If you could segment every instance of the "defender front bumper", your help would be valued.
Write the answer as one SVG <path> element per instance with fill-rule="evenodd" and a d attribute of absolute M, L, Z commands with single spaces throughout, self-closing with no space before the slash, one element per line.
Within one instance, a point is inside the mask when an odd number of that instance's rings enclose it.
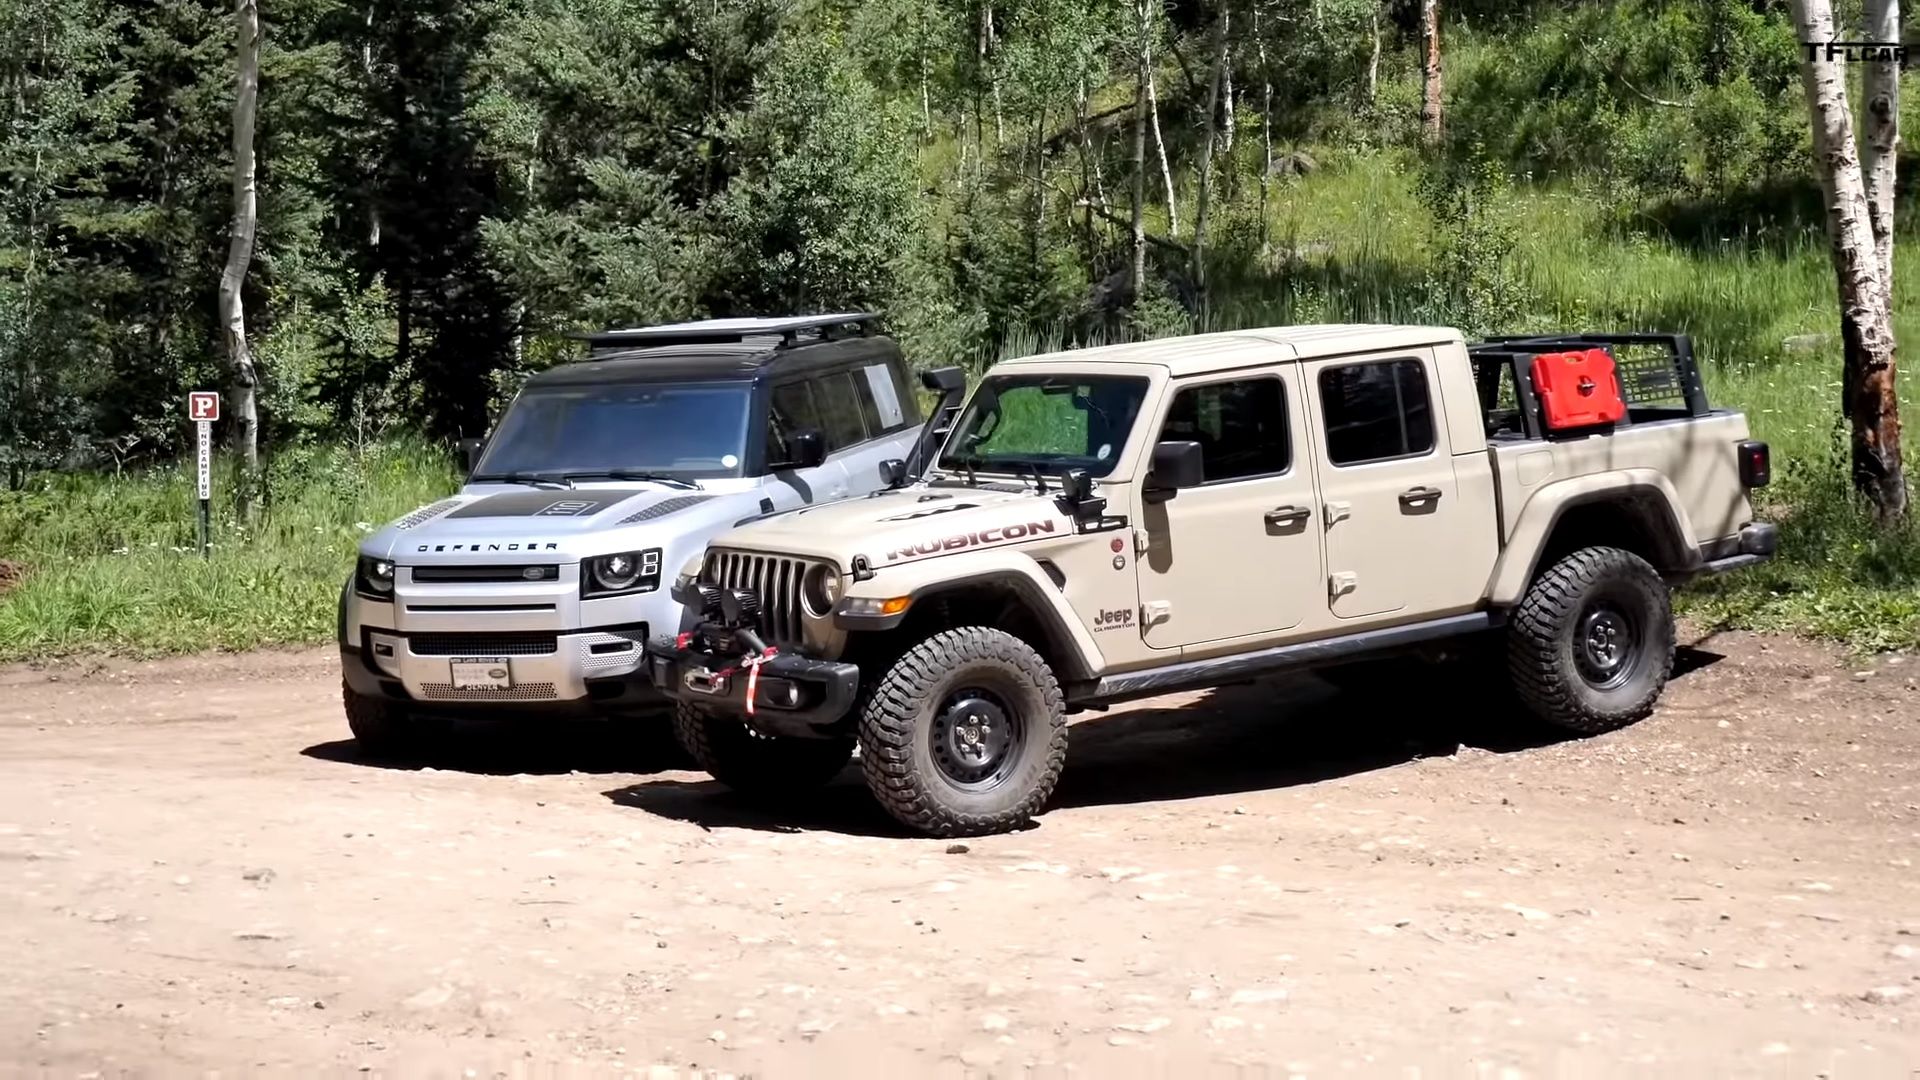
<path fill-rule="evenodd" d="M 342 644 L 343 658 L 349 681 L 362 693 L 396 696 L 421 705 L 547 707 L 580 705 L 630 706 L 658 700 L 639 674 L 645 662 L 644 632 L 638 628 L 552 632 L 410 633 L 363 625 L 357 642 Z M 470 659 L 499 660 L 509 675 L 505 685 L 478 688 L 455 684 L 453 663 Z"/>
<path fill-rule="evenodd" d="M 647 646 L 646 668 L 654 688 L 666 697 L 700 705 L 727 715 L 735 715 L 764 734 L 794 737 L 818 737 L 845 718 L 859 690 L 860 670 L 856 665 L 812 659 L 796 653 L 779 652 L 760 662 L 756 679 L 738 655 L 722 655 L 670 636 L 654 638 Z M 753 708 L 749 716 L 747 697 L 750 684 L 754 689 Z"/>

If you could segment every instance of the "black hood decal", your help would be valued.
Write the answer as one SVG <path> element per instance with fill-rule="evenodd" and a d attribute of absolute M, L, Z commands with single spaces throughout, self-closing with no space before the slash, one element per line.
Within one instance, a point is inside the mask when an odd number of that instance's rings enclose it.
<path fill-rule="evenodd" d="M 577 491 L 555 490 L 518 491 L 492 495 L 469 504 L 446 516 L 449 518 L 590 517 L 639 494 L 646 489 L 594 489 Z"/>

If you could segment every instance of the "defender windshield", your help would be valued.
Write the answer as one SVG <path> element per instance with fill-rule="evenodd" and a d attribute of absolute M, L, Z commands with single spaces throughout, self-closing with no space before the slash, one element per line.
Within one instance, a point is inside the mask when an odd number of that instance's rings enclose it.
<path fill-rule="evenodd" d="M 938 466 L 949 471 L 972 469 L 1011 472 L 1038 469 L 1051 474 L 1078 468 L 1097 478 L 1108 475 L 1116 464 L 1149 387 L 1147 378 L 1134 376 L 1027 374 L 1002 374 L 985 379 L 975 391 L 943 450 Z"/>
<path fill-rule="evenodd" d="M 507 410 L 471 478 L 476 481 L 537 477 L 586 481 L 628 478 L 635 474 L 650 474 L 684 480 L 741 476 L 744 468 L 752 392 L 747 382 L 709 382 L 533 386 L 522 392 Z"/>

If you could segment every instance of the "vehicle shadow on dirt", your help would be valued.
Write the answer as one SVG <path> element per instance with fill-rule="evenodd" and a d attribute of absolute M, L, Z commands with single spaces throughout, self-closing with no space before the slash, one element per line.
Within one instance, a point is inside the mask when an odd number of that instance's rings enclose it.
<path fill-rule="evenodd" d="M 459 720 L 421 749 L 407 754 L 371 755 L 350 738 L 320 743 L 302 749 L 304 756 L 335 763 L 400 770 L 434 769 L 495 776 L 520 775 L 650 773 L 693 768 L 692 761 L 675 742 L 665 713 L 596 720 L 543 720 L 511 721 Z"/>
<path fill-rule="evenodd" d="M 1466 752 L 1509 754 L 1569 740 L 1566 734 L 1530 721 L 1510 706 L 1499 706 L 1412 678 L 1369 688 L 1341 690 L 1314 676 L 1297 675 L 1215 690 L 1174 706 L 1082 714 L 1071 727 L 1068 763 L 1048 809 L 1145 803 L 1278 789 L 1379 770 L 1419 759 L 1451 757 Z M 898 837 L 907 834 L 878 807 L 861 783 L 856 764 L 825 788 L 780 802 L 748 799 L 711 780 L 688 781 L 665 777 L 604 792 L 614 803 L 707 828 L 747 828 L 782 832 L 827 831 L 852 835 Z M 1683 646 L 1676 657 L 1676 681 L 1721 660 L 1719 653 Z"/>

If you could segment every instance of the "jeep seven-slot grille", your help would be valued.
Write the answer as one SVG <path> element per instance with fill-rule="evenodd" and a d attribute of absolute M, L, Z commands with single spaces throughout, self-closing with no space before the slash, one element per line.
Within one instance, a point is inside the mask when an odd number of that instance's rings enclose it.
<path fill-rule="evenodd" d="M 801 582 L 809 563 L 800 559 L 722 551 L 713 553 L 708 560 L 708 579 L 725 587 L 752 589 L 760 598 L 763 612 L 762 628 L 775 644 L 796 645 L 802 640 Z"/>

